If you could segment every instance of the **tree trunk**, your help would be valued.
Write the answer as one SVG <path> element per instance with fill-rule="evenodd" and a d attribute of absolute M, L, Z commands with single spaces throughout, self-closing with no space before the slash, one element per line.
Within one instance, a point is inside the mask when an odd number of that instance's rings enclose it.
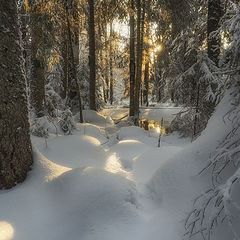
<path fill-rule="evenodd" d="M 219 26 L 219 23 L 222 16 L 221 0 L 209 0 L 208 3 L 208 13 L 207 28 L 207 32 L 208 40 L 207 38 L 208 44 L 208 57 L 217 64 L 218 64 L 218 58 L 220 54 L 220 49 L 221 41 L 220 34 L 215 34 L 217 35 L 212 36 L 212 33 L 218 30 Z"/>
<path fill-rule="evenodd" d="M 113 36 L 113 32 L 112 21 L 111 19 L 110 26 L 110 36 L 109 53 L 109 62 L 110 78 L 110 103 L 112 106 L 113 102 L 113 52 L 112 48 L 113 48 L 112 44 Z"/>
<path fill-rule="evenodd" d="M 63 77 L 62 82 L 63 86 L 63 90 L 61 95 L 63 99 L 66 99 L 68 94 L 69 71 L 69 65 L 68 63 L 69 55 L 68 51 L 69 52 L 68 40 L 66 28 L 65 23 L 62 30 L 62 49 L 62 57 Z"/>
<path fill-rule="evenodd" d="M 108 42 L 107 29 L 107 25 L 105 22 L 104 37 L 104 42 L 105 40 L 104 49 L 105 54 L 104 59 L 105 57 L 104 66 L 104 74 L 106 86 L 105 85 L 106 93 L 106 102 L 110 101 L 109 100 L 109 67 L 108 60 L 109 58 L 108 53 L 109 55 L 108 46 Z"/>
<path fill-rule="evenodd" d="M 193 128 L 192 141 L 194 138 L 197 134 L 197 128 L 198 120 L 199 108 L 200 92 L 200 83 L 198 83 L 197 86 L 197 93 L 196 97 L 195 110 L 195 114 L 193 122 Z"/>
<path fill-rule="evenodd" d="M 149 44 L 150 26 L 151 16 L 148 11 L 146 11 L 146 36 L 147 40 L 145 43 L 145 47 L 146 51 L 145 60 L 144 79 L 143 97 L 143 104 L 147 106 L 149 105 L 148 99 L 149 87 L 149 77 L 150 61 L 149 50 L 150 46 Z M 146 0 L 146 10 L 150 9 L 150 0 Z"/>
<path fill-rule="evenodd" d="M 69 49 L 70 61 L 70 67 L 69 71 L 73 81 L 76 83 L 77 91 L 79 106 L 80 122 L 83 123 L 82 106 L 81 96 L 79 83 L 78 83 L 76 67 L 74 57 L 73 45 L 72 41 L 72 37 L 70 29 L 69 14 L 68 7 L 67 5 L 65 6 L 67 22 L 68 36 Z"/>
<path fill-rule="evenodd" d="M 89 61 L 90 75 L 89 79 L 90 83 L 89 92 L 89 99 L 90 109 L 95 110 L 96 110 L 96 99 L 95 95 L 96 87 L 96 73 L 95 46 L 95 32 L 94 13 L 94 0 L 88 0 L 89 10 L 89 20 L 88 18 L 89 26 Z"/>
<path fill-rule="evenodd" d="M 43 36 L 43 31 L 41 23 L 40 22 L 40 27 L 38 22 L 39 20 L 36 14 L 37 13 L 32 13 L 31 16 L 30 26 L 31 28 L 31 56 L 32 67 L 31 71 L 30 90 L 31 104 L 32 104 L 35 115 L 38 118 L 44 116 L 45 112 L 45 79 L 44 58 L 40 52 L 39 54 L 39 49 Z"/>
<path fill-rule="evenodd" d="M 144 80 L 143 98 L 143 105 L 144 103 L 147 107 L 148 105 L 148 100 L 149 84 L 149 60 L 147 55 L 147 59 L 145 65 Z"/>
<path fill-rule="evenodd" d="M 141 15 L 141 0 L 137 0 L 136 2 L 137 6 L 137 42 L 136 51 L 137 55 L 136 72 L 136 80 L 135 91 L 134 110 L 134 123 L 137 127 L 139 124 L 139 98 L 141 81 L 142 69 L 142 42 L 143 38 L 142 34 L 144 33 L 140 32 L 144 29 L 141 27 L 144 23 L 143 20 L 144 13 L 144 9 L 143 11 L 143 15 Z"/>
<path fill-rule="evenodd" d="M 144 30 L 145 14 L 145 0 L 142 0 L 142 9 L 141 26 L 141 30 L 140 43 L 141 47 L 140 50 L 141 48 L 140 61 L 140 65 L 141 73 L 140 86 L 141 92 L 140 90 L 141 95 L 140 93 L 141 99 L 141 107 L 143 103 L 143 90 L 142 73 L 143 57 L 143 52 L 144 36 Z"/>
<path fill-rule="evenodd" d="M 130 3 L 130 23 L 129 21 L 130 27 L 130 62 L 129 66 L 130 78 L 130 104 L 129 116 L 134 116 L 134 98 L 135 80 L 135 29 L 134 10 L 134 0 L 131 0 Z"/>
<path fill-rule="evenodd" d="M 20 43 L 19 26 L 17 12 L 17 1 L 0 1 L 0 20 L 1 24 L 0 31 L 0 57 L 1 61 L 0 68 L 0 144 L 0 189 L 5 189 L 13 187 L 16 183 L 21 182 L 25 179 L 28 171 L 32 163 L 32 152 L 29 131 L 28 107 L 26 89 L 26 81 L 23 70 L 23 60 Z"/>

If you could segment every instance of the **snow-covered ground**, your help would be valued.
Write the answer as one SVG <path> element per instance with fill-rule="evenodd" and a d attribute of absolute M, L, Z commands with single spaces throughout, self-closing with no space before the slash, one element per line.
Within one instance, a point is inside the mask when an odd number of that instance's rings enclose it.
<path fill-rule="evenodd" d="M 206 158 L 222 135 L 216 130 L 209 135 L 206 131 L 196 142 L 190 143 L 189 139 L 180 138 L 177 134 L 166 135 L 162 137 L 161 147 L 157 149 L 157 135 L 136 127 L 124 127 L 109 137 L 105 132 L 105 127 L 113 127 L 111 120 L 91 112 L 88 115 L 87 123 L 77 126 L 77 130 L 70 136 L 52 135 L 46 142 L 43 138 L 32 137 L 34 148 L 34 165 L 26 181 L 12 189 L 0 192 L 0 240 L 40 240 L 44 239 L 51 240 L 123 240 L 158 240 L 181 240 L 184 233 L 184 220 L 191 207 L 193 197 L 197 195 L 203 187 L 204 183 L 197 174 L 203 165 L 201 160 Z M 222 121 L 214 118 L 210 123 L 210 127 L 218 123 L 220 130 L 223 126 Z M 206 139 L 212 140 L 212 145 L 206 145 Z"/>
<path fill-rule="evenodd" d="M 140 110 L 140 119 L 146 119 L 157 120 L 161 120 L 162 118 L 166 121 L 171 121 L 175 118 L 176 114 L 182 110 L 182 107 L 176 107 L 165 105 L 157 105 L 157 106 L 153 108 L 151 107 L 141 107 Z M 109 116 L 113 119 L 119 119 L 124 116 L 126 116 L 129 112 L 129 108 L 125 107 L 119 107 L 113 106 L 115 107 L 109 106 L 109 108 L 106 108 L 101 111 L 102 114 L 108 116 Z"/>

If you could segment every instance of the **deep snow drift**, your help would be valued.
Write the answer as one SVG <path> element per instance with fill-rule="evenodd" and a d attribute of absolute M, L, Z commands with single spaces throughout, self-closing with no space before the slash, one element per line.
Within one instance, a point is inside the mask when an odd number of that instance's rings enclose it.
<path fill-rule="evenodd" d="M 85 113 L 88 123 L 77 125 L 77 129 L 71 136 L 51 135 L 47 142 L 41 138 L 33 137 L 32 141 L 34 145 L 34 163 L 33 168 L 25 182 L 10 190 L 0 192 L 0 240 L 8 240 L 12 239 L 21 240 L 44 239 L 53 240 L 57 239 L 82 240 L 118 240 L 122 239 L 133 240 L 155 240 L 159 239 L 170 240 L 181 240 L 184 233 L 184 221 L 192 205 L 192 198 L 198 194 L 205 186 L 204 176 L 197 175 L 211 152 L 225 133 L 225 126 L 222 121 L 224 103 L 219 108 L 201 137 L 191 144 L 189 139 L 182 139 L 176 134 L 163 136 L 161 147 L 157 149 L 157 134 L 153 132 L 147 132 L 142 129 L 134 127 L 125 127 L 109 138 L 105 131 L 105 126 L 113 126 L 112 120 L 93 112 Z"/>

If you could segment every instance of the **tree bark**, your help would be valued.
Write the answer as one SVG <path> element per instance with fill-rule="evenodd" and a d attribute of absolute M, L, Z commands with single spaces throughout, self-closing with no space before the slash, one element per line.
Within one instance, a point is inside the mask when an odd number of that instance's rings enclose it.
<path fill-rule="evenodd" d="M 219 33 L 214 34 L 214 36 L 212 36 L 213 33 L 218 30 L 219 26 L 219 23 L 222 16 L 221 0 L 209 0 L 208 3 L 208 13 L 207 28 L 207 32 L 208 40 L 207 38 L 208 44 L 208 57 L 217 64 L 218 64 L 218 58 L 220 54 L 220 52 L 221 38 Z"/>
<path fill-rule="evenodd" d="M 70 59 L 70 67 L 69 71 L 71 75 L 72 79 L 76 84 L 77 88 L 77 92 L 78 98 L 79 106 L 80 122 L 83 123 L 82 105 L 81 97 L 80 88 L 77 77 L 77 72 L 75 63 L 74 58 L 74 53 L 73 48 L 72 37 L 70 29 L 69 14 L 68 7 L 67 5 L 65 6 L 67 22 L 68 36 L 69 49 Z"/>
<path fill-rule="evenodd" d="M 113 80 L 114 82 L 113 77 L 113 48 L 112 44 L 113 36 L 113 30 L 112 21 L 111 19 L 110 26 L 110 36 L 109 53 L 109 62 L 110 78 L 110 103 L 112 106 L 113 102 Z"/>
<path fill-rule="evenodd" d="M 130 0 L 130 18 L 129 22 L 130 26 L 130 61 L 129 65 L 130 81 L 130 101 L 129 116 L 134 116 L 134 98 L 135 80 L 135 28 L 134 9 L 134 0 Z"/>
<path fill-rule="evenodd" d="M 109 57 L 108 44 L 107 27 L 107 24 L 105 22 L 104 36 L 105 43 L 104 46 L 105 57 L 104 55 L 105 60 L 104 63 L 105 61 L 104 68 L 104 72 L 106 87 L 105 85 L 106 97 L 106 104 L 109 100 L 109 66 L 108 61 Z"/>
<path fill-rule="evenodd" d="M 148 105 L 148 100 L 149 84 L 149 60 L 147 55 L 147 59 L 145 65 L 144 80 L 143 98 L 143 105 L 144 103 L 147 107 Z"/>
<path fill-rule="evenodd" d="M 68 40 L 66 28 L 65 23 L 63 24 L 62 35 L 62 42 L 62 59 L 63 75 L 62 82 L 63 86 L 63 90 L 61 95 L 63 99 L 66 99 L 68 94 L 69 70 L 69 65 L 68 63 L 69 55 L 68 51 L 69 52 Z"/>
<path fill-rule="evenodd" d="M 45 115 L 45 78 L 44 59 L 43 55 L 39 51 L 40 46 L 43 36 L 43 30 L 41 22 L 39 23 L 39 19 L 37 15 L 37 13 L 31 13 L 30 19 L 31 18 L 30 24 L 31 30 L 31 57 L 32 67 L 31 71 L 30 90 L 31 104 L 32 104 L 35 115 L 37 118 L 41 117 Z"/>
<path fill-rule="evenodd" d="M 134 123 L 137 127 L 139 124 L 139 98 L 141 81 L 142 69 L 142 47 L 141 40 L 142 42 L 141 32 L 142 28 L 141 27 L 142 25 L 140 24 L 145 24 L 142 22 L 141 7 L 141 0 L 137 0 L 136 2 L 137 6 L 137 41 L 136 52 L 137 56 L 136 69 L 136 82 L 135 89 L 134 108 Z"/>
<path fill-rule="evenodd" d="M 95 95 L 96 87 L 96 69 L 95 50 L 95 30 L 94 11 L 94 0 L 88 0 L 89 10 L 89 16 L 88 20 L 89 26 L 89 59 L 90 75 L 89 79 L 90 83 L 89 92 L 89 104 L 90 109 L 95 110 L 96 110 L 96 99 Z"/>
<path fill-rule="evenodd" d="M 23 59 L 21 50 L 18 19 L 17 12 L 17 1 L 0 1 L 0 57 L 1 61 L 0 66 L 0 189 L 5 189 L 13 187 L 16 183 L 21 182 L 25 179 L 32 163 L 32 152 L 29 131 L 29 126 L 28 107 L 26 89 L 26 79 L 23 70 Z"/>
<path fill-rule="evenodd" d="M 144 30 L 145 14 L 145 0 L 142 0 L 142 9 L 141 24 L 141 28 L 140 45 L 141 46 L 140 49 L 141 52 L 140 57 L 140 63 L 141 77 L 140 81 L 141 97 L 141 107 L 143 103 L 143 90 L 142 73 L 143 57 L 143 50 L 144 46 L 143 48 L 144 42 Z"/>

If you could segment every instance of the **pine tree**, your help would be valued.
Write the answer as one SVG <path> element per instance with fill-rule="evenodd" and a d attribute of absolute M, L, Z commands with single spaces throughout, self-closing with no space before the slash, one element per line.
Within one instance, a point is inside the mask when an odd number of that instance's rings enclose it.
<path fill-rule="evenodd" d="M 17 1 L 0 1 L 0 60 L 1 58 L 0 67 L 0 144 L 0 189 L 12 188 L 17 183 L 23 181 L 26 177 L 32 163 L 32 154 L 30 137 L 29 132 L 29 125 L 26 89 L 26 81 L 23 70 L 23 62 L 21 44 L 19 32 L 19 25 L 17 11 Z"/>
<path fill-rule="evenodd" d="M 220 53 L 220 49 L 221 39 L 220 35 L 217 31 L 220 26 L 219 27 L 220 20 L 222 16 L 221 0 L 208 0 L 208 11 L 207 28 L 207 32 L 208 40 L 207 38 L 208 44 L 208 57 L 217 64 L 218 64 L 218 58 Z"/>
<path fill-rule="evenodd" d="M 96 88 L 96 67 L 95 44 L 95 29 L 94 4 L 94 0 L 88 0 L 89 10 L 89 16 L 88 21 L 89 27 L 88 25 L 89 37 L 89 59 L 90 75 L 89 82 L 90 80 L 89 97 L 90 101 L 89 105 L 90 109 L 95 110 L 96 110 L 96 98 L 95 94 Z"/>
<path fill-rule="evenodd" d="M 129 22 L 130 28 L 130 61 L 129 65 L 130 81 L 130 104 L 129 116 L 134 116 L 134 97 L 135 79 L 135 28 L 134 9 L 134 1 L 132 0 L 130 0 L 130 13 L 129 11 L 130 18 Z"/>
<path fill-rule="evenodd" d="M 45 113 L 45 66 L 44 55 L 42 50 L 43 36 L 44 36 L 43 29 L 43 21 L 42 16 L 39 12 L 34 3 L 31 10 L 30 17 L 31 40 L 31 64 L 32 62 L 31 73 L 30 85 L 31 93 L 30 95 L 31 99 L 31 103 L 36 118 L 44 117 Z"/>

